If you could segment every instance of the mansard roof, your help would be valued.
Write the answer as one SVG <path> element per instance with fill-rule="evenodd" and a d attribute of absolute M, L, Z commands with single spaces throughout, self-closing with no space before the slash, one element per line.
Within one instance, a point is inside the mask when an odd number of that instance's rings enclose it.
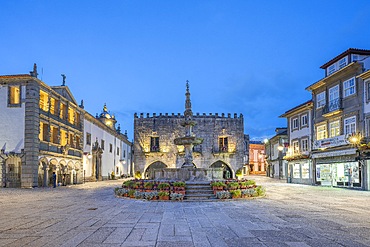
<path fill-rule="evenodd" d="M 344 57 L 350 54 L 368 55 L 370 55 L 370 50 L 360 49 L 353 48 L 349 48 L 349 49 L 340 54 L 329 61 L 320 67 L 320 68 L 325 69 L 332 64 Z"/>

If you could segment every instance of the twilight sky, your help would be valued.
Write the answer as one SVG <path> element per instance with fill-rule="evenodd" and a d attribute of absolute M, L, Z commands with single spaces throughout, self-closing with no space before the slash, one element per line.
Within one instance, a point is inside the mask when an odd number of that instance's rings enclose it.
<path fill-rule="evenodd" d="M 30 72 L 35 62 L 38 66 L 39 78 L 49 85 L 62 85 L 61 73 L 67 75 L 66 82 L 78 102 L 84 99 L 85 109 L 92 114 L 100 113 L 105 102 L 121 125 L 122 130 L 128 130 L 129 139 L 133 137 L 133 113 L 183 113 L 185 100 L 185 81 L 189 79 L 193 113 L 240 113 L 244 115 L 245 131 L 254 141 L 273 136 L 275 128 L 286 126 L 286 120 L 277 117 L 286 111 L 310 99 L 311 95 L 305 88 L 323 77 L 325 72 L 318 67 L 349 48 L 370 49 L 370 0 L 349 1 L 345 0 L 275 1 L 260 0 L 221 1 L 185 0 L 174 1 L 72 0 L 55 1 L 27 0 L 0 0 L 0 74 L 22 74 Z"/>

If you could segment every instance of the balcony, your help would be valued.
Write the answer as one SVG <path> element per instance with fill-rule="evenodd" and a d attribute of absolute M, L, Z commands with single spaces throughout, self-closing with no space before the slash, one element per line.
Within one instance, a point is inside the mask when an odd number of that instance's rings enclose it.
<path fill-rule="evenodd" d="M 341 113 L 343 109 L 342 106 L 342 99 L 340 98 L 336 98 L 338 99 L 331 100 L 328 105 L 325 105 L 323 109 L 322 116 L 326 117 L 333 116 L 333 115 Z"/>
<path fill-rule="evenodd" d="M 62 154 L 64 153 L 63 151 L 64 151 L 63 147 L 58 144 L 56 144 L 48 142 L 40 141 L 40 143 L 39 150 L 42 151 L 55 153 Z M 82 157 L 82 151 L 78 149 L 68 147 L 67 151 L 66 149 L 65 152 L 65 154 L 68 155 L 78 157 Z"/>

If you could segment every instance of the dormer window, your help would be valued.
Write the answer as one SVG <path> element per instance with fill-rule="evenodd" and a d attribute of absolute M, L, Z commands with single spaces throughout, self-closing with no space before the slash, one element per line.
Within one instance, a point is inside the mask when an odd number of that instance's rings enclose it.
<path fill-rule="evenodd" d="M 328 75 L 329 75 L 335 72 L 336 71 L 336 67 L 334 63 L 333 65 L 329 66 L 328 69 Z"/>
<path fill-rule="evenodd" d="M 347 64 L 347 57 L 345 57 L 340 60 L 339 61 L 339 69 L 340 69 L 346 66 Z"/>

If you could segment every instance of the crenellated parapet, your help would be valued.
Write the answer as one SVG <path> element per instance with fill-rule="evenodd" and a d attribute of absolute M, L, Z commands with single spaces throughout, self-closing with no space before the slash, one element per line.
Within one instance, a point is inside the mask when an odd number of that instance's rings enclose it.
<path fill-rule="evenodd" d="M 180 113 L 170 113 L 172 114 L 166 113 L 158 113 L 160 114 L 155 113 L 149 114 L 151 113 L 145 113 L 147 114 L 142 113 L 138 114 L 139 113 L 135 113 L 134 116 L 134 118 L 184 118 L 184 115 Z M 193 118 L 226 118 L 233 119 L 231 118 L 238 119 L 243 119 L 243 114 L 239 114 L 235 113 L 233 115 L 230 113 L 224 114 L 226 113 L 220 113 L 222 114 L 216 113 L 211 113 L 207 114 L 205 113 L 199 114 L 201 113 L 195 113 L 197 114 L 193 115 Z"/>

